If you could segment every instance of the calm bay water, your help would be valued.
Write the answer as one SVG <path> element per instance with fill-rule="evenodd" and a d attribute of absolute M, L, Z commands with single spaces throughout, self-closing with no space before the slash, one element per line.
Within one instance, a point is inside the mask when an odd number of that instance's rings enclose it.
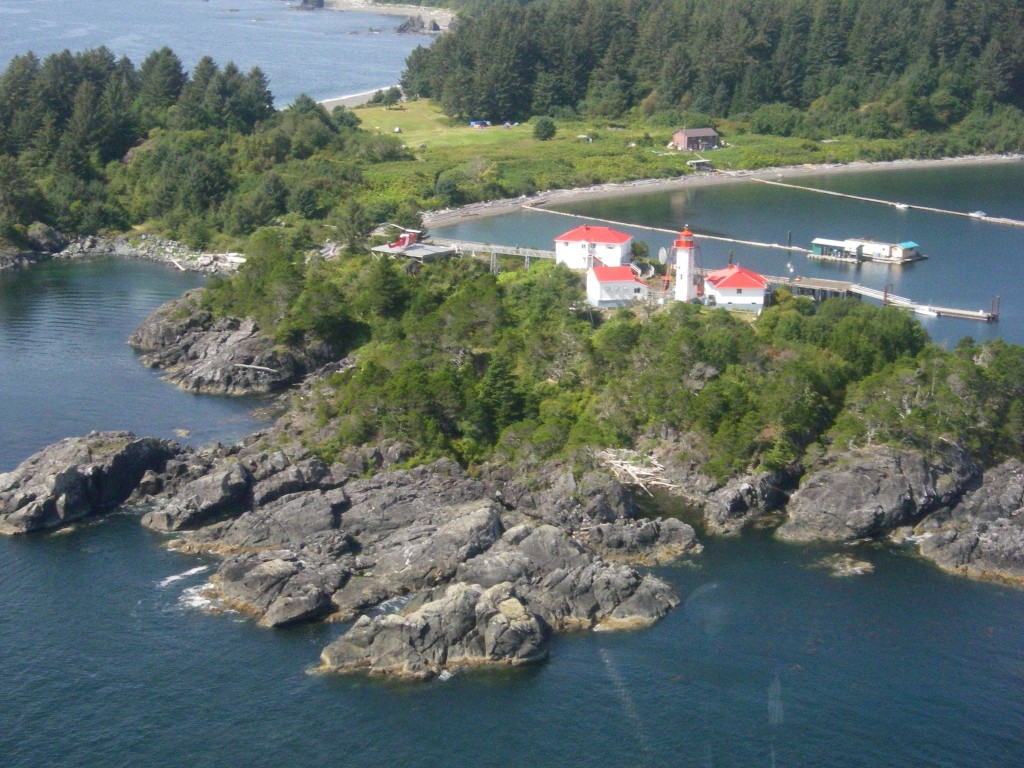
<path fill-rule="evenodd" d="M 216 440 L 233 441 L 258 428 L 259 424 L 249 413 L 260 402 L 254 399 L 201 396 L 184 392 L 161 381 L 159 372 L 143 367 L 125 340 L 149 313 L 158 306 L 205 282 L 203 277 L 154 263 L 116 259 L 92 259 L 82 262 L 51 262 L 28 269 L 0 272 L 0 472 L 8 471 L 30 454 L 59 439 L 97 429 L 125 429 L 200 445 Z"/>
<path fill-rule="evenodd" d="M 150 52 L 166 45 L 173 49 L 189 71 L 203 55 L 211 55 L 221 66 L 232 60 L 244 71 L 258 65 L 268 77 L 278 108 L 287 105 L 302 92 L 319 99 L 370 91 L 397 83 L 407 55 L 419 44 L 429 44 L 431 38 L 394 33 L 402 17 L 363 13 L 295 10 L 299 3 L 280 0 L 147 0 L 138 3 L 119 0 L 4 0 L 0 5 L 0 67 L 5 67 L 12 57 L 31 51 L 41 58 L 66 49 L 76 52 L 105 45 L 118 56 L 126 55 L 138 66 Z"/>

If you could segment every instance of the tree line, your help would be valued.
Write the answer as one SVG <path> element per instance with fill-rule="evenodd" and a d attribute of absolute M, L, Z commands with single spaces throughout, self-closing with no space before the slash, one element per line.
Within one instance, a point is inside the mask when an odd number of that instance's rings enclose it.
<path fill-rule="evenodd" d="M 189 73 L 169 47 L 153 52 L 138 66 L 103 47 L 74 54 L 67 51 L 40 60 L 31 53 L 15 57 L 0 76 L 0 239 L 20 244 L 28 224 L 39 220 L 70 234 L 124 229 L 143 222 L 199 248 L 221 233 L 242 237 L 279 218 L 291 216 L 298 222 L 333 219 L 343 234 L 362 233 L 371 219 L 412 215 L 392 208 L 364 213 L 352 204 L 354 190 L 363 188 L 361 167 L 404 155 L 399 141 L 360 131 L 358 117 L 341 107 L 331 114 L 304 95 L 287 108 L 276 112 L 265 75 L 257 67 L 244 74 L 232 63 L 221 66 L 204 56 Z"/>
<path fill-rule="evenodd" d="M 711 3 L 694 0 L 537 0 L 529 4 L 500 0 L 474 13 L 464 13 L 456 30 L 411 54 L 401 81 L 405 92 L 438 100 L 451 117 L 498 120 L 580 113 L 609 118 L 630 111 L 684 121 L 687 113 L 722 118 L 755 119 L 754 131 L 818 138 L 848 133 L 869 137 L 897 137 L 912 131 L 943 130 L 974 114 L 1012 120 L 1019 131 L 1024 94 L 1024 6 L 1017 0 L 730 0 Z"/>

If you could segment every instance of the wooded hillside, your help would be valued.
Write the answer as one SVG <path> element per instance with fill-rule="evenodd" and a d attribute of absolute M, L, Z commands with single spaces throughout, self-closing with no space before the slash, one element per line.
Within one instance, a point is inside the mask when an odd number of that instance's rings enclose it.
<path fill-rule="evenodd" d="M 683 111 L 714 117 L 752 118 L 755 131 L 820 138 L 845 133 L 873 137 L 899 136 L 911 131 L 944 129 L 972 115 L 1023 124 L 1019 110 L 1024 103 L 1024 5 L 1018 0 L 727 0 L 711 3 L 694 0 L 543 0 L 525 5 L 501 1 L 476 14 L 461 17 L 457 30 L 412 53 L 401 83 L 408 93 L 438 99 L 452 117 L 499 120 L 575 112 L 612 116 L 634 109 L 648 115 L 664 112 L 667 120 L 684 119 Z"/>

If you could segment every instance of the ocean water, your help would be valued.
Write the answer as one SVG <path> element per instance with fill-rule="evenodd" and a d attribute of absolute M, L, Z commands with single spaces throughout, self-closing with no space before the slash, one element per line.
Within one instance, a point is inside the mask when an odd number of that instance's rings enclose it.
<path fill-rule="evenodd" d="M 298 11 L 299 3 L 282 0 L 147 0 L 138 3 L 119 0 L 3 0 L 0 4 L 0 67 L 5 67 L 12 57 L 31 51 L 41 58 L 66 49 L 75 52 L 105 45 L 118 56 L 127 55 L 138 67 L 149 53 L 166 45 L 172 48 L 189 71 L 203 55 L 211 55 L 221 66 L 233 60 L 244 72 L 257 65 L 267 74 L 276 105 L 283 108 L 303 92 L 317 100 L 375 90 L 398 83 L 407 56 L 416 46 L 429 44 L 430 37 L 394 33 L 402 17 L 356 12 Z"/>
<path fill-rule="evenodd" d="M 215 440 L 233 441 L 264 425 L 251 414 L 263 402 L 257 399 L 204 396 L 185 392 L 162 382 L 159 371 L 143 367 L 126 340 L 151 310 L 206 281 L 204 277 L 151 262 L 104 258 L 79 262 L 53 261 L 27 269 L 0 271 L 0 472 L 9 471 L 28 455 L 57 440 L 95 430 L 128 429 L 142 435 L 153 435 L 199 446 Z"/>

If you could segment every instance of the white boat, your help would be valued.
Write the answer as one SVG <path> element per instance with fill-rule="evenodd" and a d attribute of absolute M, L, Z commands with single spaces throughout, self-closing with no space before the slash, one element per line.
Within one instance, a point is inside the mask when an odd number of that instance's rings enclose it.
<path fill-rule="evenodd" d="M 986 218 L 987 216 L 986 211 L 977 210 L 979 211 L 974 211 L 969 213 L 968 215 L 973 218 Z"/>
<path fill-rule="evenodd" d="M 894 203 L 894 207 L 899 210 L 908 210 L 910 205 L 906 204 L 897 202 L 898 203 Z"/>
<path fill-rule="evenodd" d="M 918 305 L 914 307 L 914 313 L 920 315 L 928 317 L 939 317 L 938 313 L 930 307 L 922 305 Z"/>

